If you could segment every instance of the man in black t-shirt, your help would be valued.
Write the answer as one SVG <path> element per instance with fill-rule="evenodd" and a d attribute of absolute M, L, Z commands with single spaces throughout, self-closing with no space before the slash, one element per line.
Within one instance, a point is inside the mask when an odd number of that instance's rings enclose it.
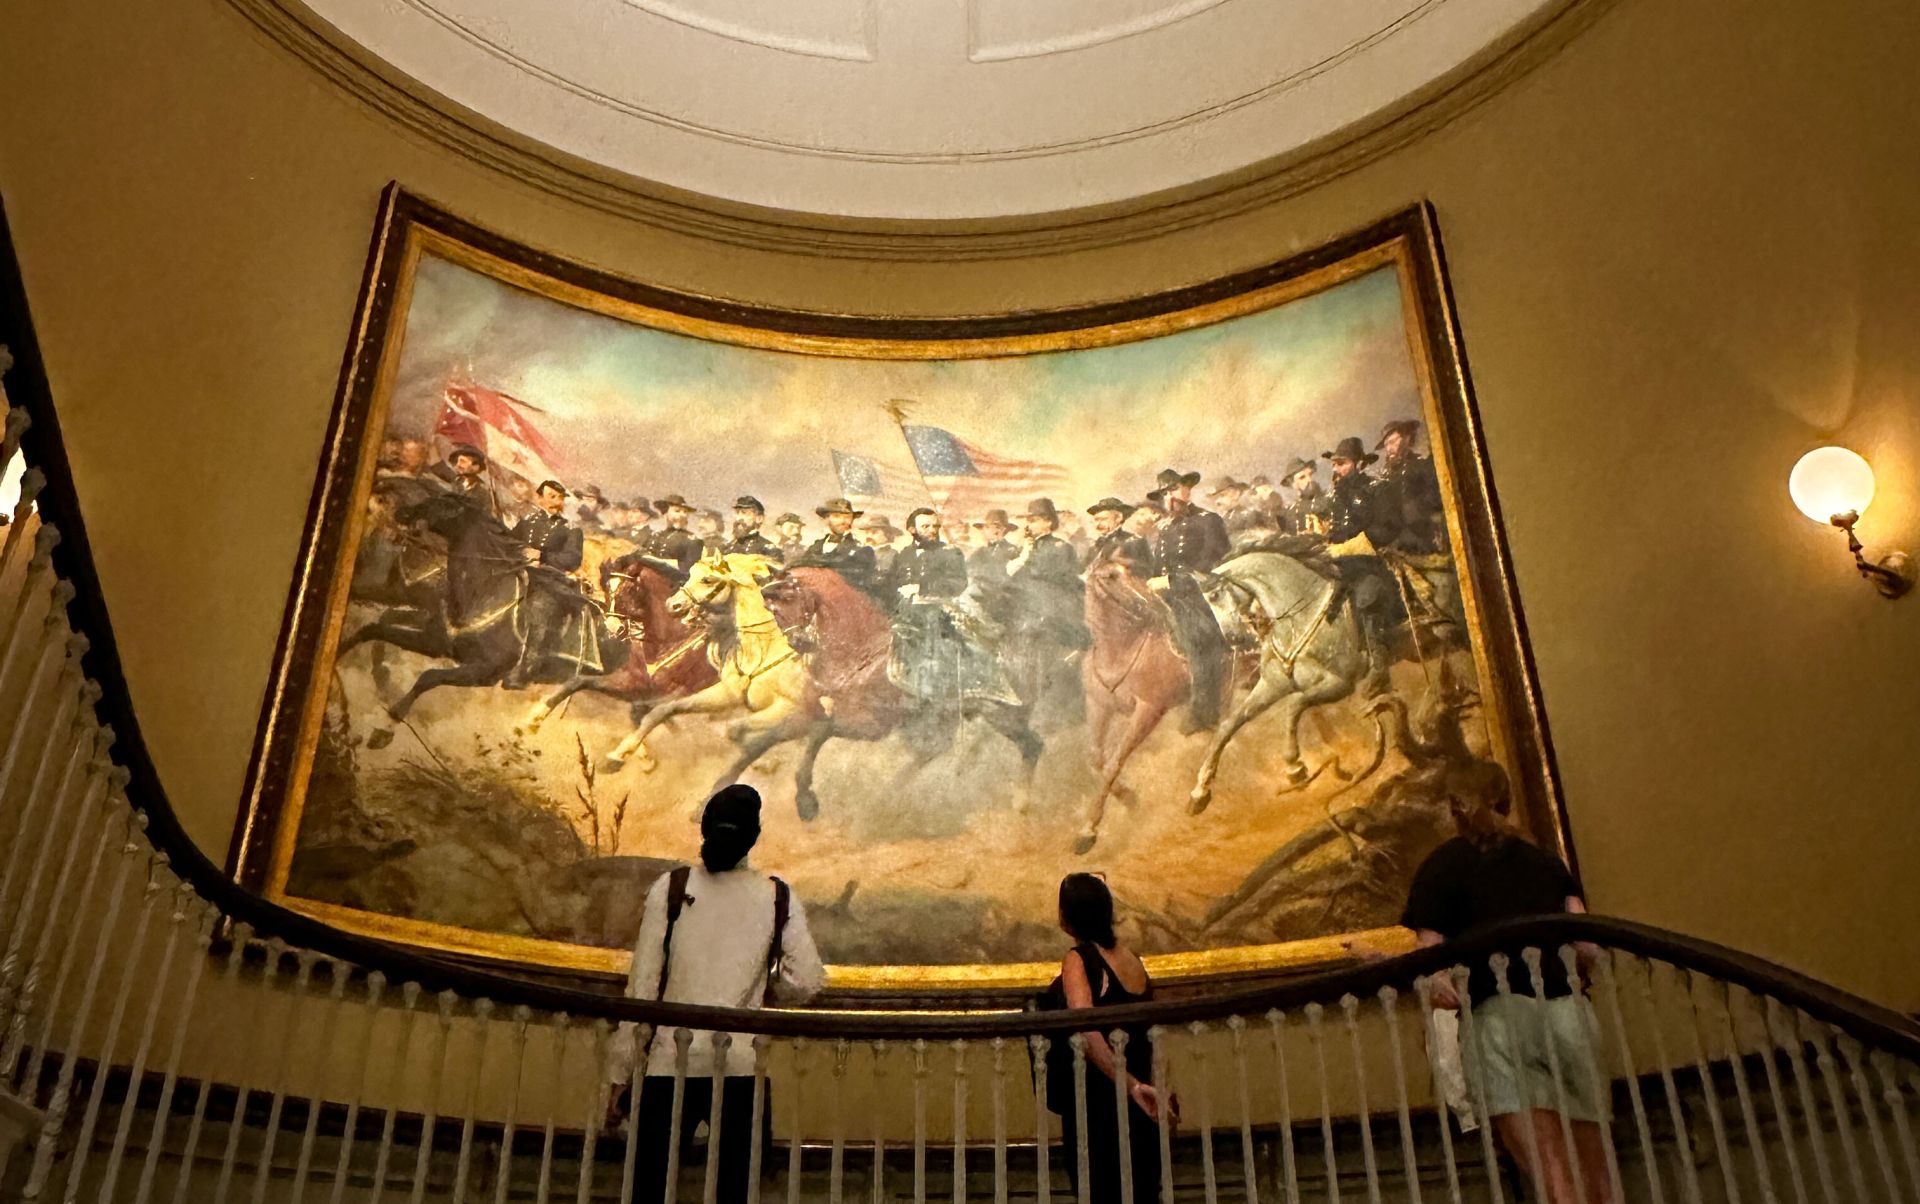
<path fill-rule="evenodd" d="M 1530 967 L 1517 955 L 1510 960 L 1504 992 L 1487 959 L 1468 967 L 1469 1023 L 1462 1029 L 1463 1058 L 1476 1107 L 1490 1117 L 1504 1147 L 1530 1175 L 1541 1196 L 1552 1204 L 1582 1204 L 1611 1198 L 1600 1130 L 1608 1115 L 1608 1084 L 1598 1076 L 1597 1021 L 1584 994 L 1575 990 L 1557 949 L 1542 950 L 1541 991 L 1535 992 Z M 1578 886 L 1564 864 L 1516 834 L 1509 824 L 1510 797 L 1505 774 L 1490 776 L 1486 800 L 1449 799 L 1459 835 L 1432 851 L 1416 872 L 1401 922 L 1416 932 L 1420 947 L 1433 946 L 1497 921 L 1561 912 L 1585 912 Z M 1462 1004 L 1447 974 L 1432 978 L 1434 1006 L 1457 1010 Z M 1578 957 L 1585 965 L 1596 951 L 1579 946 Z M 1570 1125 L 1574 1149 L 1568 1150 L 1563 1125 Z"/>

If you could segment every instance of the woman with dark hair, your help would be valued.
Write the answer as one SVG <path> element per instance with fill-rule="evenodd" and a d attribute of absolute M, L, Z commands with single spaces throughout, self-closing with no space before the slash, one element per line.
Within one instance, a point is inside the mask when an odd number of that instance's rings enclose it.
<path fill-rule="evenodd" d="M 805 1002 L 824 985 L 824 970 L 801 907 L 784 882 L 753 870 L 745 859 L 760 835 L 760 796 L 751 787 L 735 784 L 715 793 L 702 812 L 700 866 L 682 866 L 656 880 L 646 898 L 627 988 L 629 997 L 698 1005 L 755 1009 L 776 1002 Z M 675 1028 L 658 1029 L 644 1057 L 636 1117 L 635 1204 L 662 1200 L 672 1132 L 674 1079 L 680 1055 Z M 750 1037 L 735 1036 L 726 1052 L 720 1101 L 717 1200 L 722 1204 L 744 1204 L 749 1195 L 754 1057 Z M 713 1112 L 714 1041 L 711 1032 L 688 1030 L 679 1131 L 684 1144 Z M 631 1026 L 622 1025 L 609 1071 L 613 1084 L 615 1119 L 635 1066 Z"/>
<path fill-rule="evenodd" d="M 1067 1036 L 1058 1037 L 1048 1059 L 1047 1106 L 1061 1117 L 1068 1174 L 1078 1192 L 1081 1142 L 1086 1144 L 1088 1171 L 1087 1197 L 1092 1204 L 1124 1204 L 1116 1080 L 1129 1096 L 1127 1146 L 1135 1204 L 1151 1204 L 1159 1198 L 1162 1169 L 1157 1125 L 1164 1110 L 1178 1108 L 1153 1085 L 1153 1052 L 1145 1026 L 1128 1026 L 1123 1065 L 1103 1031 L 1084 1032 L 1086 1129 L 1083 1139 Z M 1114 901 L 1106 883 L 1094 875 L 1074 872 L 1062 880 L 1059 893 L 1059 926 L 1077 943 L 1065 956 L 1054 990 L 1068 1009 L 1091 1009 L 1148 1001 L 1154 992 L 1142 959 L 1120 942 L 1115 931 Z"/>

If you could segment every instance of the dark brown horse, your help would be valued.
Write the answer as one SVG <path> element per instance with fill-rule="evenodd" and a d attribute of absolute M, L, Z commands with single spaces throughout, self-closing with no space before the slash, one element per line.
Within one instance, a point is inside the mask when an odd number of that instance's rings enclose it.
<path fill-rule="evenodd" d="M 1083 613 L 1093 641 L 1082 666 L 1092 760 L 1099 782 L 1074 850 L 1083 855 L 1096 845 L 1108 798 L 1117 791 L 1120 777 L 1129 759 L 1175 705 L 1189 695 L 1190 671 L 1174 642 L 1172 612 L 1123 563 L 1109 561 L 1097 564 L 1088 572 Z"/>
<path fill-rule="evenodd" d="M 536 732 L 547 717 L 575 693 L 586 691 L 608 695 L 631 704 L 632 721 L 637 724 L 650 708 L 665 700 L 691 694 L 713 685 L 719 674 L 705 652 L 709 633 L 704 625 L 691 623 L 670 608 L 667 601 L 679 585 L 653 565 L 641 564 L 629 573 L 608 574 L 609 609 L 606 616 L 608 633 L 612 638 L 607 673 L 575 675 L 543 698 L 522 719 L 517 729 L 526 734 Z"/>
<path fill-rule="evenodd" d="M 879 740 L 898 730 L 913 740 L 917 769 L 951 746 L 961 714 L 978 716 L 1016 745 L 1024 762 L 1021 796 L 1045 746 L 1027 725 L 1026 709 L 981 702 L 961 708 L 945 722 L 920 723 L 916 700 L 899 688 L 888 674 L 893 634 L 889 617 L 868 594 L 847 582 L 836 570 L 817 567 L 795 567 L 771 578 L 761 592 L 789 643 L 805 660 L 808 675 L 802 707 L 810 719 L 796 776 L 796 807 L 803 820 L 816 817 L 820 803 L 812 787 L 815 765 L 824 743 L 835 737 L 866 741 Z"/>

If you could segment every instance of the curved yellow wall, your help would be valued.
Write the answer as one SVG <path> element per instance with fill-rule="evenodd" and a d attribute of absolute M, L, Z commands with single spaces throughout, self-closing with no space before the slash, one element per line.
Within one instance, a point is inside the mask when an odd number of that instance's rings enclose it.
<path fill-rule="evenodd" d="M 1432 137 L 1306 194 L 1145 243 L 1009 260 L 901 263 L 830 260 L 706 243 L 556 199 L 425 143 L 351 100 L 213 0 L 159 5 L 10 5 L 0 17 L 0 177 L 143 728 L 176 805 L 210 851 L 225 849 L 380 189 L 389 177 L 514 237 L 673 287 L 809 308 L 936 314 L 1065 304 L 1169 287 L 1280 257 L 1424 196 L 1436 203 L 1581 857 L 1594 906 L 1765 953 L 1898 1007 L 1920 1006 L 1911 924 L 1920 913 L 1920 799 L 1912 753 L 1920 712 L 1920 599 L 1888 604 L 1851 576 L 1837 535 L 1799 518 L 1786 496 L 1785 473 L 1800 452 L 1831 437 L 1863 451 L 1880 470 L 1881 494 L 1861 531 L 1869 543 L 1920 544 L 1920 163 L 1912 114 L 1920 111 L 1920 9 L 1870 0 L 1741 8 L 1624 0 L 1555 59 Z"/>

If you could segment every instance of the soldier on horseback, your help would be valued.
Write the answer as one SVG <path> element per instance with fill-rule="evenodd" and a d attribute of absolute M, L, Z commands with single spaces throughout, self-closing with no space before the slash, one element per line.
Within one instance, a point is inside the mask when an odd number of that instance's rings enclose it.
<path fill-rule="evenodd" d="M 877 580 L 876 560 L 873 550 L 862 543 L 853 533 L 853 522 L 864 514 L 843 497 L 830 498 L 814 511 L 826 523 L 827 531 L 790 562 L 793 567 L 821 567 L 834 569 L 850 584 L 871 594 L 884 584 Z"/>
<path fill-rule="evenodd" d="M 748 554 L 764 556 L 776 561 L 782 561 L 780 549 L 761 532 L 765 517 L 765 507 L 757 498 L 750 495 L 742 495 L 734 501 L 731 539 L 723 547 L 724 554 Z"/>
<path fill-rule="evenodd" d="M 997 659 L 979 638 L 982 625 L 967 591 L 969 585 L 963 553 L 940 540 L 940 517 L 931 508 L 915 509 L 907 519 L 913 542 L 895 556 L 884 593 L 892 598 L 894 639 L 890 676 L 903 691 L 923 704 L 959 704 L 977 697 L 1004 698 L 1007 693 L 1000 680 Z"/>
<path fill-rule="evenodd" d="M 573 574 L 580 568 L 584 553 L 583 532 L 563 517 L 568 492 L 560 482 L 548 479 L 539 485 L 534 496 L 539 510 L 520 521 L 509 533 L 527 564 L 527 585 L 523 610 L 525 639 L 521 657 L 500 684 L 505 688 L 518 689 L 535 679 L 553 676 L 552 663 L 564 662 L 566 675 L 584 666 L 601 667 L 597 621 Z"/>
<path fill-rule="evenodd" d="M 1157 563 L 1152 547 L 1147 540 L 1126 529 L 1125 523 L 1137 508 L 1115 497 L 1108 496 L 1089 507 L 1088 512 L 1093 521 L 1097 536 L 1089 551 L 1084 568 L 1088 572 L 1102 564 L 1117 563 L 1143 582 L 1158 575 Z"/>
<path fill-rule="evenodd" d="M 1225 525 L 1219 516 L 1192 504 L 1192 488 L 1199 483 L 1202 474 L 1166 468 L 1158 474 L 1156 489 L 1147 495 L 1149 501 L 1164 502 L 1169 515 L 1160 532 L 1157 553 L 1159 574 L 1150 580 L 1151 587 L 1163 593 L 1175 617 L 1180 646 L 1190 665 L 1192 688 L 1186 728 L 1190 733 L 1218 725 L 1228 686 L 1228 648 L 1201 587 L 1199 575 L 1212 571 L 1232 550 Z"/>

